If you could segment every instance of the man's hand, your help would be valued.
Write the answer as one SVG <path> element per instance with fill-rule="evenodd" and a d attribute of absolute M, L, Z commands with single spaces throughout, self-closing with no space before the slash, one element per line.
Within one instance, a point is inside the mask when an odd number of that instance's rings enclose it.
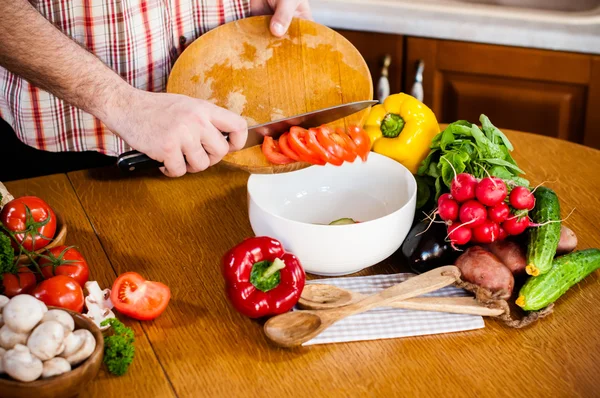
<path fill-rule="evenodd" d="M 176 94 L 155 93 L 134 89 L 128 89 L 126 95 L 115 95 L 110 102 L 108 116 L 105 122 L 110 129 L 121 137 L 132 147 L 154 159 L 164 163 L 165 167 L 161 169 L 166 176 L 179 177 L 187 172 L 194 173 L 204 170 L 220 161 L 228 152 L 242 149 L 247 139 L 247 124 L 244 118 L 230 111 L 206 101 Z M 223 133 L 229 133 L 229 140 L 226 139 Z"/>
<path fill-rule="evenodd" d="M 251 15 L 269 15 L 273 14 L 270 27 L 272 34 L 278 37 L 283 36 L 287 31 L 291 22 L 293 17 L 295 17 L 312 20 L 312 16 L 308 0 L 250 0 Z"/>

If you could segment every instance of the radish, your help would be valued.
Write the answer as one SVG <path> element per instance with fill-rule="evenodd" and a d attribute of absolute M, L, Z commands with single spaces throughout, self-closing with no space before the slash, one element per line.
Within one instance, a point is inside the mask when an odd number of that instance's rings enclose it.
<path fill-rule="evenodd" d="M 502 179 L 493 177 L 495 178 L 486 177 L 481 180 L 477 185 L 475 192 L 477 200 L 486 206 L 492 207 L 502 202 L 506 198 L 507 194 L 507 189 L 506 185 Z"/>
<path fill-rule="evenodd" d="M 530 192 L 526 187 L 518 186 L 513 188 L 509 196 L 509 201 L 512 207 L 516 209 L 523 210 L 532 210 L 535 205 L 535 198 L 532 192 Z"/>
<path fill-rule="evenodd" d="M 438 201 L 438 213 L 441 219 L 445 221 L 455 221 L 458 217 L 459 204 L 448 194 L 443 194 L 445 195 L 441 195 Z"/>
<path fill-rule="evenodd" d="M 506 203 L 502 202 L 488 209 L 488 217 L 492 222 L 500 223 L 506 220 L 510 213 L 509 207 Z"/>
<path fill-rule="evenodd" d="M 471 229 L 467 226 L 457 223 L 453 223 L 448 229 L 449 232 L 448 235 L 453 246 L 454 245 L 463 245 L 467 243 L 471 240 L 472 234 Z"/>
<path fill-rule="evenodd" d="M 498 239 L 496 240 L 500 241 L 505 240 L 509 236 L 508 234 L 503 227 L 499 225 L 498 229 L 499 229 L 498 235 Z"/>
<path fill-rule="evenodd" d="M 456 176 L 452 182 L 451 187 L 451 194 L 458 202 L 462 203 L 475 198 L 475 189 L 477 185 L 477 181 L 475 177 L 469 174 L 465 173 L 461 173 Z"/>
<path fill-rule="evenodd" d="M 475 227 L 480 225 L 484 223 L 487 217 L 487 213 L 486 209 L 482 204 L 475 200 L 470 200 L 464 203 L 463 203 L 459 211 L 459 218 L 462 223 L 469 223 L 471 227 Z"/>
<path fill-rule="evenodd" d="M 519 235 L 523 233 L 526 228 L 530 226 L 530 221 L 527 215 L 521 216 L 516 216 L 516 215 L 509 218 L 502 223 L 502 228 L 510 235 Z"/>
<path fill-rule="evenodd" d="M 479 226 L 473 228 L 472 234 L 475 239 L 477 243 L 482 243 L 486 244 L 488 243 L 492 243 L 498 239 L 499 235 L 499 225 L 491 220 L 485 220 L 485 222 Z"/>

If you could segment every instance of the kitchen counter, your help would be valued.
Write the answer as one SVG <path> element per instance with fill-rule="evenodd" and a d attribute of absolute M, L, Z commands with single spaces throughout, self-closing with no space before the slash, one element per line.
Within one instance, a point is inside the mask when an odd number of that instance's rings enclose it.
<path fill-rule="evenodd" d="M 504 45 L 595 54 L 600 54 L 600 5 L 585 11 L 560 11 L 538 10 L 487 4 L 485 0 L 315 0 L 311 0 L 313 15 L 316 21 L 333 28 L 386 33 Z M 489 3 L 503 3 L 499 0 L 489 1 Z M 561 2 L 567 4 L 567 0 Z"/>
<path fill-rule="evenodd" d="M 225 297 L 219 263 L 224 252 L 253 233 L 248 222 L 246 190 L 247 174 L 217 166 L 205 172 L 170 180 L 155 170 L 125 177 L 115 168 L 94 169 L 10 182 L 5 185 L 15 196 L 38 195 L 64 217 L 69 229 L 66 245 L 76 245 L 89 263 L 91 280 L 97 280 L 102 288 L 109 287 L 117 275 L 132 270 L 151 280 L 163 282 L 171 288 L 172 300 L 164 313 L 154 321 L 140 322 L 117 315 L 135 330 L 135 360 L 125 376 L 110 376 L 104 368 L 86 388 L 81 397 L 271 397 L 510 396 L 546 397 L 551 396 L 591 396 L 597 394 L 597 376 L 600 371 L 600 271 L 590 276 L 566 293 L 557 303 L 553 314 L 524 329 L 510 329 L 493 319 L 486 319 L 484 329 L 446 334 L 350 343 L 320 345 L 290 350 L 280 349 L 269 344 L 262 331 L 262 322 L 250 320 L 234 311 Z M 516 149 L 513 155 L 534 185 L 545 180 L 560 195 L 563 217 L 576 207 L 566 224 L 578 234 L 579 248 L 600 247 L 600 214 L 596 206 L 600 191 L 600 151 L 542 136 L 513 132 L 506 132 Z M 393 257 L 359 274 L 407 272 L 398 258 Z"/>

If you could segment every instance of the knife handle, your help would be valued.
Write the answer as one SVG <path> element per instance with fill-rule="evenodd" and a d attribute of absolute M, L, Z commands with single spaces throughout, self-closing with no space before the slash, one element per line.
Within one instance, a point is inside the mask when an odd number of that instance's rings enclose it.
<path fill-rule="evenodd" d="M 164 164 L 153 159 L 144 154 L 139 152 L 135 150 L 131 150 L 133 151 L 126 152 L 120 155 L 117 160 L 117 165 L 122 171 L 127 172 L 133 172 L 138 170 L 142 170 L 161 167 L 165 165 Z"/>

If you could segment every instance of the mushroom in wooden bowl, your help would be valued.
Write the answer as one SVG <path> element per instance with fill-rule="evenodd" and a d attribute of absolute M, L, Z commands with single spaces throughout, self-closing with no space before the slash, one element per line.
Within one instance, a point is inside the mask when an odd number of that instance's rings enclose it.
<path fill-rule="evenodd" d="M 104 342 L 102 333 L 92 320 L 76 312 L 56 307 L 48 307 L 33 296 L 22 294 L 9 299 L 0 295 L 0 306 L 2 310 L 0 334 L 0 396 L 8 398 L 34 397 L 38 398 L 53 397 L 70 397 L 78 395 L 92 379 L 96 377 L 103 360 Z"/>

